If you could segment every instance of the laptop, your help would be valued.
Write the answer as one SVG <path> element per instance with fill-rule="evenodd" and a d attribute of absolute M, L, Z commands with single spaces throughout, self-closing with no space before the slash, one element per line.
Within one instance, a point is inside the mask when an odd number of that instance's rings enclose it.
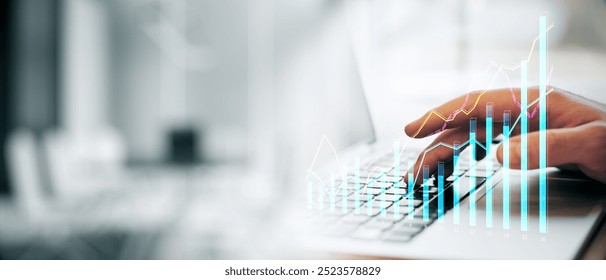
<path fill-rule="evenodd" d="M 297 13 L 288 14 L 290 6 L 286 1 L 278 1 L 276 8 L 276 92 L 285 93 L 277 103 L 281 105 L 278 114 L 285 117 L 278 122 L 279 137 L 291 137 L 277 143 L 293 143 L 284 147 L 277 164 L 292 168 L 284 173 L 295 182 L 298 200 L 294 226 L 297 247 L 308 252 L 319 253 L 333 253 L 337 256 L 430 259 L 567 259 L 582 258 L 604 218 L 606 197 L 605 186 L 589 179 L 552 168 L 543 171 L 533 170 L 527 172 L 527 209 L 523 215 L 520 171 L 504 169 L 494 159 L 495 150 L 491 149 L 483 160 L 472 159 L 469 149 L 459 153 L 458 170 L 451 174 L 447 171 L 442 176 L 443 185 L 438 186 L 438 174 L 427 174 L 410 188 L 403 179 L 409 163 L 415 160 L 428 142 L 400 138 L 404 135 L 393 135 L 384 139 L 377 135 L 366 98 L 365 83 L 360 77 L 351 42 L 346 7 L 342 2 L 311 1 L 304 7 L 297 6 Z M 546 172 L 548 187 L 546 221 L 539 218 L 539 172 Z M 487 170 L 486 160 L 494 160 L 491 170 Z M 501 137 L 495 140 L 492 147 L 497 147 Z M 417 104 L 404 104 L 413 107 Z"/>

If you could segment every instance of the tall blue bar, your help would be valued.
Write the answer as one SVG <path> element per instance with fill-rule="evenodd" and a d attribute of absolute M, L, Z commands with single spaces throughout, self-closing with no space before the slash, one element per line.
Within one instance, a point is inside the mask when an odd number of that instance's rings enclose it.
<path fill-rule="evenodd" d="M 510 127 L 510 111 L 505 111 L 503 115 L 503 147 L 502 151 L 503 161 L 503 229 L 510 229 L 510 198 L 509 200 L 510 192 L 510 187 L 509 156 L 509 149 Z"/>
<path fill-rule="evenodd" d="M 380 196 L 380 206 L 381 208 L 380 215 L 384 217 L 386 216 L 386 210 L 387 206 L 386 201 L 386 196 L 385 191 L 386 193 L 386 189 L 382 184 Z M 380 178 L 382 177 L 384 179 L 378 181 L 384 182 L 386 181 L 385 176 L 386 175 L 382 175 Z M 384 172 L 383 174 L 385 174 Z"/>
<path fill-rule="evenodd" d="M 489 228 L 493 226 L 493 210 L 492 177 L 493 167 L 492 158 L 490 154 L 492 146 L 493 134 L 493 103 L 487 103 L 486 108 L 486 134 L 485 138 L 486 146 L 486 150 L 487 156 L 485 160 L 486 162 L 486 171 L 487 175 L 486 184 L 486 226 Z"/>
<path fill-rule="evenodd" d="M 408 165 L 408 181 L 407 185 L 408 195 L 407 194 L 408 202 L 408 207 L 409 211 L 408 215 L 409 215 L 408 219 L 413 219 L 414 217 L 415 216 L 411 214 L 414 212 L 414 162 L 409 160 Z"/>
<path fill-rule="evenodd" d="M 520 160 L 521 164 L 520 169 L 521 177 L 520 196 L 521 194 L 520 207 L 521 211 L 520 215 L 521 223 L 521 231 L 528 231 L 528 180 L 527 176 L 528 162 L 528 142 L 527 138 L 528 128 L 528 117 L 527 113 L 528 101 L 528 87 L 527 83 L 528 79 L 528 65 L 526 60 L 521 60 L 521 88 L 520 86 L 521 94 L 520 98 L 521 110 L 520 114 L 521 126 L 521 131 L 520 133 L 521 141 Z"/>
<path fill-rule="evenodd" d="M 438 218 L 439 222 L 443 222 L 444 208 L 444 163 L 439 161 L 438 166 Z"/>
<path fill-rule="evenodd" d="M 400 154 L 399 141 L 394 141 L 393 152 L 394 168 L 393 172 L 394 178 L 399 181 L 394 183 L 394 185 L 393 189 L 395 194 L 399 194 L 400 192 L 400 184 L 401 184 L 398 178 L 400 178 Z M 394 217 L 400 217 L 399 208 L 400 204 L 400 200 L 398 200 L 394 203 L 395 205 L 393 206 L 394 212 Z"/>
<path fill-rule="evenodd" d="M 453 220 L 454 224 L 459 224 L 460 220 L 460 208 L 459 204 L 460 196 L 459 198 L 460 188 L 460 181 L 458 178 L 454 178 L 453 185 Z M 459 163 L 458 165 L 460 149 L 459 148 L 460 142 L 454 142 L 453 165 L 453 174 L 459 174 Z M 455 176 L 457 175 L 452 175 Z"/>
<path fill-rule="evenodd" d="M 469 216 L 469 224 L 473 226 L 476 225 L 476 180 L 475 169 L 474 164 L 476 156 L 476 126 L 477 121 L 475 118 L 471 118 L 470 121 L 469 143 L 471 155 L 469 170 L 470 181 L 469 190 L 469 197 L 470 195 L 469 204 L 470 209 Z"/>
<path fill-rule="evenodd" d="M 428 222 L 429 218 L 429 185 L 428 187 L 429 181 L 429 166 L 424 164 L 423 169 L 423 182 L 422 186 L 423 194 L 423 220 Z"/>
<path fill-rule="evenodd" d="M 547 233 L 547 176 L 546 172 L 547 162 L 547 153 L 546 149 L 547 141 L 546 137 L 547 123 L 547 103 L 546 99 L 547 67 L 547 32 L 546 28 L 547 24 L 547 15 L 541 15 L 539 23 L 540 28 L 539 51 L 539 93 L 540 97 L 539 124 L 539 144 L 540 148 L 539 157 L 539 168 L 541 169 L 539 177 L 539 211 L 540 233 Z"/>

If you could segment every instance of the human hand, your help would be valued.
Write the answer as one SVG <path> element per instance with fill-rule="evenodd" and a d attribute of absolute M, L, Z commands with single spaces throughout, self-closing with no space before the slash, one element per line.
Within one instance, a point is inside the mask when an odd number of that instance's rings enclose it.
<path fill-rule="evenodd" d="M 602 104 L 560 89 L 555 88 L 547 96 L 547 126 L 546 137 L 547 165 L 558 167 L 574 167 L 593 179 L 606 183 L 606 106 Z M 476 138 L 480 143 L 485 141 L 485 128 L 482 124 L 486 119 L 486 103 L 493 103 L 493 135 L 498 136 L 502 131 L 503 113 L 507 110 L 511 111 L 511 125 L 522 111 L 512 99 L 520 100 L 520 89 L 507 89 L 472 92 L 443 104 L 427 113 L 422 117 L 406 125 L 405 132 L 409 137 L 422 138 L 432 135 L 443 127 L 445 121 L 434 113 L 446 117 L 458 109 L 468 100 L 464 108 L 470 113 L 460 112 L 447 123 L 446 129 L 440 133 L 430 146 L 442 142 L 453 146 L 455 142 L 463 143 L 469 139 L 469 119 L 475 117 L 478 121 Z M 538 111 L 533 118 L 529 118 L 527 139 L 528 147 L 527 161 L 529 170 L 539 168 L 539 116 Z M 420 155 L 414 166 L 415 175 L 423 165 L 429 165 L 430 175 L 436 171 L 438 162 L 452 162 L 453 149 L 441 146 L 426 153 L 425 158 Z M 520 125 L 518 124 L 510 135 L 509 168 L 519 169 L 521 164 L 521 148 Z M 528 104 L 539 98 L 539 87 L 528 88 Z M 498 162 L 503 163 L 503 148 L 501 144 L 497 151 Z M 535 109 L 539 102 L 527 109 L 529 114 Z M 538 110 L 546 109 L 539 106 Z M 468 111 L 475 105 L 475 109 Z"/>

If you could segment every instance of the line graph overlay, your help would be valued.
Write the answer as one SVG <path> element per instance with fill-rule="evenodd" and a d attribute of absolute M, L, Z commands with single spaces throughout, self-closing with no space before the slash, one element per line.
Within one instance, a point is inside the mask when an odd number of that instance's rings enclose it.
<path fill-rule="evenodd" d="M 469 110 L 465 110 L 469 97 L 471 93 L 466 95 L 465 101 L 462 105 L 461 108 L 456 110 L 447 117 L 444 117 L 442 114 L 432 109 L 419 128 L 412 136 L 413 139 L 418 135 L 425 125 L 431 116 L 434 115 L 446 122 L 442 128 L 443 129 L 436 131 L 438 132 L 444 130 L 447 123 L 455 119 L 458 114 L 463 113 L 467 115 L 474 111 L 482 96 L 488 92 L 488 90 L 482 90 L 478 95 L 473 105 Z M 514 66 L 500 65 L 494 75 L 490 83 L 493 84 L 498 74 L 505 70 L 516 71 L 521 67 L 521 63 Z M 532 57 L 533 51 L 538 40 L 544 37 L 547 33 L 554 25 L 552 24 L 545 31 L 540 33 L 533 41 L 529 54 L 526 60 L 529 61 Z M 511 85 L 509 88 L 511 89 Z"/>
<path fill-rule="evenodd" d="M 361 192 L 366 190 L 370 184 L 379 180 L 381 176 L 389 175 L 389 171 L 395 168 L 394 177 L 399 177 L 399 166 L 402 156 L 411 142 L 423 129 L 430 118 L 436 116 L 444 121 L 444 125 L 433 134 L 438 133 L 446 129 L 448 123 L 452 121 L 462 112 L 466 115 L 470 115 L 476 108 L 483 96 L 488 90 L 473 93 L 478 95 L 470 109 L 466 109 L 470 101 L 471 93 L 467 94 L 461 107 L 445 117 L 439 112 L 432 110 L 428 113 L 423 122 L 411 138 L 407 139 L 402 145 L 394 145 L 394 159 L 392 168 L 384 167 L 372 167 L 367 173 L 365 180 L 360 180 L 359 158 L 357 159 L 355 175 L 348 176 L 347 169 L 342 163 L 334 146 L 325 134 L 322 137 L 310 166 L 306 171 L 306 180 L 309 181 L 312 176 L 320 182 L 319 191 L 322 198 L 325 193 L 334 199 L 334 193 L 343 193 L 345 198 L 346 191 L 353 190 L 358 198 Z M 534 39 L 527 58 L 518 64 L 513 66 L 502 64 L 497 67 L 492 63 L 485 72 L 495 67 L 496 70 L 487 88 L 495 82 L 501 74 L 506 79 L 514 104 L 522 111 L 513 124 L 509 125 L 509 118 L 503 132 L 508 139 L 518 124 L 522 120 L 522 126 L 527 126 L 527 118 L 534 118 L 539 112 L 540 128 L 546 128 L 546 98 L 554 89 L 547 86 L 549 80 L 553 71 L 553 66 L 547 72 L 546 55 L 546 41 L 547 33 L 553 28 L 553 24 L 546 26 L 546 16 L 540 16 L 540 34 Z M 539 40 L 540 80 L 540 96 L 532 102 L 527 103 L 526 96 L 521 97 L 521 103 L 516 98 L 509 77 L 505 71 L 514 71 L 519 70 L 523 73 L 527 70 L 524 64 L 532 58 L 535 47 Z M 329 188 L 324 182 L 323 178 L 317 174 L 314 170 L 318 156 L 323 145 L 327 145 L 335 157 L 339 170 L 338 176 L 342 178 L 341 184 L 331 183 Z M 439 147 L 451 148 L 456 154 L 469 145 L 487 150 L 491 147 L 488 140 L 486 146 L 470 136 L 470 139 L 460 144 L 450 145 L 446 143 L 439 142 L 425 149 L 417 164 L 424 167 L 426 154 Z M 541 233 L 546 232 L 546 200 L 542 198 L 546 193 L 546 186 L 542 185 L 540 189 L 541 195 L 540 205 Z M 409 162 L 408 183 L 396 183 L 401 187 L 410 189 L 418 179 L 422 168 L 418 168 L 411 181 L 411 169 L 414 173 L 414 169 Z M 372 211 L 372 196 L 368 196 L 367 210 L 370 215 Z M 371 166 L 384 155 L 381 155 L 364 165 Z M 347 187 L 351 184 L 346 183 L 351 179 L 355 181 L 355 187 Z M 503 221 L 504 229 L 509 223 L 508 219 Z M 355 204 L 356 213 L 359 213 L 357 200 Z M 493 223 L 487 220 L 487 227 Z M 396 154 L 397 146 L 402 147 Z M 342 203 L 344 211 L 347 205 Z M 536 104 L 531 113 L 530 108 Z M 330 207 L 334 209 L 333 202 Z M 386 202 L 381 201 L 381 206 Z M 403 140 L 397 140 L 398 144 Z M 308 189 L 312 190 L 311 184 Z M 543 111 L 538 109 L 544 107 Z M 323 203 L 319 202 L 321 208 Z M 540 159 L 546 162 L 545 158 Z M 319 196 L 317 200 L 322 200 Z M 381 215 L 385 215 L 383 210 Z"/>

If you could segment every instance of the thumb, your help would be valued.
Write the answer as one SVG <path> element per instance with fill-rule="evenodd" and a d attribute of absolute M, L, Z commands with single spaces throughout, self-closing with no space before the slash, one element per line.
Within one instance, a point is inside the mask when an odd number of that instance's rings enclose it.
<path fill-rule="evenodd" d="M 578 128 L 562 128 L 558 129 L 550 129 L 546 131 L 546 144 L 547 166 L 558 166 L 568 164 L 577 163 L 579 159 L 580 155 L 578 148 L 581 140 L 579 136 Z M 509 139 L 509 167 L 513 169 L 520 169 L 523 158 L 527 160 L 527 169 L 535 169 L 539 168 L 540 148 L 540 135 L 539 131 L 526 134 L 527 138 L 527 152 L 526 156 L 522 156 L 522 134 Z M 503 163 L 505 141 L 498 147 L 497 154 L 497 158 L 500 163 Z"/>

